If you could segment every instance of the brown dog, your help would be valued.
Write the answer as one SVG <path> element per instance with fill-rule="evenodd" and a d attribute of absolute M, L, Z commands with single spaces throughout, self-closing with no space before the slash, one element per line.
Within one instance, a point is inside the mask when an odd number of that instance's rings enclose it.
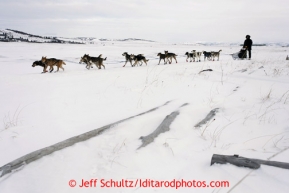
<path fill-rule="evenodd" d="M 57 59 L 53 58 L 50 58 L 42 57 L 41 62 L 45 64 L 45 66 L 43 70 L 43 73 L 49 72 L 46 70 L 48 66 L 50 67 L 49 71 L 52 72 L 53 70 L 53 66 L 56 66 L 57 67 L 57 71 L 56 72 L 60 71 L 59 70 L 60 67 L 64 72 L 64 68 L 62 67 L 63 63 L 65 65 L 67 64 L 62 60 Z"/>

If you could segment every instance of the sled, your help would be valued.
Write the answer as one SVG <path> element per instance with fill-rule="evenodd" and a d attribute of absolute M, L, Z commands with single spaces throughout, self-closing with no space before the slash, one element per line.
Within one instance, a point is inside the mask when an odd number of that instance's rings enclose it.
<path fill-rule="evenodd" d="M 239 52 L 232 54 L 231 54 L 233 59 L 235 60 L 238 59 L 246 59 L 247 57 L 247 50 L 244 48 L 242 48 Z"/>

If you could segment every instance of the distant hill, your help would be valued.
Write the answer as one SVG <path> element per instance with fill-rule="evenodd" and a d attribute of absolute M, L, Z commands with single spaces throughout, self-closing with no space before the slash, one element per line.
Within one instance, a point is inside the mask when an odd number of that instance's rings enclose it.
<path fill-rule="evenodd" d="M 84 43 L 80 41 L 68 40 L 62 40 L 56 37 L 43 36 L 35 35 L 20 31 L 11 29 L 6 29 L 4 30 L 0 30 L 0 41 L 5 42 L 19 42 L 38 43 L 74 43 L 81 44 Z"/>
<path fill-rule="evenodd" d="M 6 29 L 4 30 L 0 30 L 0 41 L 5 42 L 18 42 L 39 43 L 56 43 L 77 44 L 94 44 L 98 42 L 113 41 L 136 41 L 149 42 L 153 42 L 155 41 L 140 39 L 133 38 L 123 39 L 99 39 L 91 37 L 82 37 L 70 38 L 60 37 L 42 36 L 31 34 L 17 30 L 10 29 Z"/>

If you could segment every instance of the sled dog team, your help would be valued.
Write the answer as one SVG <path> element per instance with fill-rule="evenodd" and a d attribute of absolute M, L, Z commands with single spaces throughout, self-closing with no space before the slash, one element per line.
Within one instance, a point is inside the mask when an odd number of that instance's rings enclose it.
<path fill-rule="evenodd" d="M 43 67 L 43 73 L 49 72 L 47 70 L 48 66 L 51 73 L 54 69 L 54 67 L 58 67 L 56 72 L 58 72 L 60 67 L 64 72 L 64 70 L 63 65 L 67 65 L 66 64 L 63 60 L 61 60 L 54 58 L 47 58 L 46 56 L 41 59 L 42 60 L 36 61 L 32 64 L 32 67 L 39 66 Z M 207 60 L 214 61 L 216 57 L 219 61 L 220 52 L 223 50 L 219 50 L 218 52 L 211 51 L 213 52 L 205 52 L 207 51 L 197 52 L 196 50 L 192 50 L 192 52 L 186 52 L 185 54 L 187 57 L 186 61 L 187 63 L 189 58 L 191 63 L 192 62 L 200 62 L 201 60 L 201 56 L 203 53 L 204 57 L 204 61 L 205 61 L 207 57 Z M 100 70 L 102 66 L 105 70 L 105 67 L 102 61 L 106 61 L 107 57 L 103 58 L 101 53 L 98 57 L 94 57 L 87 55 L 89 54 L 84 54 L 81 58 L 79 62 L 80 63 L 85 63 L 87 69 L 93 68 L 92 65 L 94 64 Z M 125 67 L 128 61 L 130 63 L 132 67 L 138 65 L 142 66 L 143 62 L 147 65 L 148 60 L 141 54 L 133 55 L 135 54 L 129 54 L 125 52 L 121 55 L 125 57 L 125 64 L 122 66 Z M 177 64 L 176 54 L 174 53 L 169 53 L 168 51 L 164 51 L 164 54 L 160 53 L 156 55 L 159 56 L 159 61 L 158 66 L 160 63 L 162 59 L 166 65 L 168 61 L 171 65 L 173 58 Z"/>

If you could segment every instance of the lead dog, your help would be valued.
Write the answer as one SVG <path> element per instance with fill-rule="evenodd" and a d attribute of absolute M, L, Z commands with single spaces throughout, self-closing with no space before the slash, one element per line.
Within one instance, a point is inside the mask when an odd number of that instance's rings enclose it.
<path fill-rule="evenodd" d="M 87 54 L 86 54 L 82 57 L 81 58 L 80 62 L 85 62 L 87 64 L 86 67 L 89 70 L 90 69 L 92 64 L 95 64 L 98 69 L 101 69 L 101 66 L 103 66 L 105 70 L 105 65 L 104 67 L 103 62 L 104 61 L 107 59 L 105 58 L 100 57 L 103 55 L 101 54 L 97 57 L 92 57 Z"/>
<path fill-rule="evenodd" d="M 33 62 L 32 67 L 39 66 L 43 67 L 43 73 L 44 71 L 45 65 L 46 64 L 42 63 L 41 59 L 40 61 L 37 61 Z M 54 70 L 52 69 L 50 72 L 51 72 Z"/>
<path fill-rule="evenodd" d="M 124 56 L 125 56 L 125 60 L 126 60 L 124 65 L 122 66 L 125 67 L 125 65 L 128 63 L 126 62 L 130 62 L 130 63 L 133 68 L 132 61 L 132 60 L 130 56 L 127 52 L 125 52 L 121 55 Z"/>
<path fill-rule="evenodd" d="M 176 62 L 177 63 L 176 57 L 177 55 L 173 53 L 169 53 L 168 51 L 165 51 L 165 55 L 167 59 L 169 62 L 170 65 L 172 63 L 172 59 L 173 57 Z M 169 61 L 170 58 L 171 61 Z"/>
<path fill-rule="evenodd" d="M 219 60 L 220 52 L 223 50 L 220 50 L 217 52 L 212 51 L 211 54 L 214 62 L 214 58 L 217 57 L 218 58 L 218 62 Z"/>
<path fill-rule="evenodd" d="M 59 70 L 60 67 L 64 72 L 64 67 L 63 69 L 62 65 L 66 65 L 66 63 L 62 60 L 57 59 L 53 58 L 48 58 L 45 56 L 46 57 L 42 57 L 41 61 L 44 65 L 45 64 L 43 71 L 43 73 L 49 72 L 45 69 L 49 66 L 50 67 L 49 71 L 52 72 L 54 70 L 53 66 L 56 66 L 57 67 L 57 71 L 56 72 L 60 71 Z"/>

